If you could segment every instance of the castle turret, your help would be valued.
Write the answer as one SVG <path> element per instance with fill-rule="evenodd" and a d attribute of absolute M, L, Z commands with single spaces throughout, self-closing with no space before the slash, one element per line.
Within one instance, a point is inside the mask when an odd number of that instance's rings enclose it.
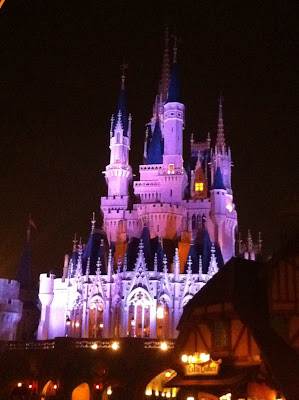
<path fill-rule="evenodd" d="M 121 79 L 121 88 L 118 101 L 116 116 L 111 118 L 110 141 L 110 163 L 106 168 L 105 175 L 108 188 L 108 196 L 128 196 L 128 191 L 129 183 L 132 178 L 132 171 L 129 162 L 129 155 L 131 136 L 131 119 L 130 115 L 128 116 L 126 108 L 125 85 L 124 67 Z"/>
<path fill-rule="evenodd" d="M 214 151 L 212 158 L 211 167 L 211 181 L 213 185 L 214 179 L 217 168 L 219 167 L 221 171 L 223 182 L 228 194 L 232 195 L 231 180 L 231 167 L 232 163 L 231 158 L 231 152 L 230 148 L 226 146 L 224 130 L 223 113 L 223 99 L 221 94 L 219 100 L 218 117 L 217 132 L 216 143 Z"/>
<path fill-rule="evenodd" d="M 182 155 L 183 149 L 183 138 L 184 116 L 184 112 L 185 108 L 181 98 L 181 93 L 177 61 L 176 59 L 177 49 L 175 43 L 174 52 L 174 58 L 171 73 L 170 83 L 167 100 L 164 106 L 164 127 L 163 131 L 164 141 L 164 150 L 163 163 L 165 168 L 173 170 L 182 169 L 183 165 L 183 159 Z"/>

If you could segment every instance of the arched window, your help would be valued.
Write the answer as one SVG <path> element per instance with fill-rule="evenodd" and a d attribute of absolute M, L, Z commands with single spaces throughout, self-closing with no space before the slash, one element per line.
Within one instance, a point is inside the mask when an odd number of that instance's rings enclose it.
<path fill-rule="evenodd" d="M 196 228 L 196 217 L 194 213 L 192 216 L 192 229 L 195 230 Z"/>
<path fill-rule="evenodd" d="M 82 327 L 82 306 L 81 297 L 79 293 L 77 293 L 74 301 L 72 310 L 70 312 L 69 316 L 66 321 L 66 325 L 67 330 L 66 335 L 72 337 L 79 338 L 81 337 Z"/>
<path fill-rule="evenodd" d="M 197 227 L 200 228 L 201 228 L 202 224 L 202 219 L 200 214 L 198 214 L 197 217 Z"/>
<path fill-rule="evenodd" d="M 170 338 L 169 337 L 169 308 L 168 304 L 164 301 L 160 301 L 157 308 L 157 319 L 156 330 L 157 338 L 166 339 Z"/>
<path fill-rule="evenodd" d="M 151 303 L 149 295 L 145 291 L 141 290 L 136 292 L 129 298 L 128 327 L 128 332 L 129 336 L 136 337 L 150 337 L 150 307 Z"/>
<path fill-rule="evenodd" d="M 89 337 L 92 338 L 100 338 L 102 337 L 103 327 L 103 307 L 97 299 L 96 301 L 92 302 L 89 309 Z"/>

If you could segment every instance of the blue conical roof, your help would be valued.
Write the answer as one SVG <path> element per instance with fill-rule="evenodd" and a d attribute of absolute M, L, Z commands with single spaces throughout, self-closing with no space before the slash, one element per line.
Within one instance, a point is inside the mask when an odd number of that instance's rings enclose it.
<path fill-rule="evenodd" d="M 29 241 L 30 240 L 26 240 L 22 254 L 18 265 L 17 268 L 16 276 L 16 280 L 20 283 L 21 287 L 27 288 L 31 287 L 33 282 L 32 280 L 31 259 L 31 247 Z"/>
<path fill-rule="evenodd" d="M 125 90 L 126 89 L 122 88 L 119 94 L 117 108 L 115 117 L 112 129 L 114 134 L 115 128 L 118 120 L 118 116 L 120 113 L 121 117 L 121 121 L 124 132 L 124 136 L 127 136 L 128 130 L 128 116 L 126 108 L 126 99 Z"/>
<path fill-rule="evenodd" d="M 226 189 L 223 183 L 222 176 L 221 172 L 220 167 L 217 167 L 215 179 L 212 189 L 221 189 L 226 190 Z"/>
<path fill-rule="evenodd" d="M 176 61 L 172 66 L 170 82 L 169 90 L 168 94 L 167 103 L 172 102 L 181 102 L 181 91 L 179 78 L 178 67 Z"/>
<path fill-rule="evenodd" d="M 163 162 L 163 153 L 162 144 L 163 146 L 162 138 L 162 134 L 160 126 L 159 119 L 157 118 L 151 142 L 150 141 L 147 154 L 146 163 L 147 165 L 156 164 L 162 164 Z"/>

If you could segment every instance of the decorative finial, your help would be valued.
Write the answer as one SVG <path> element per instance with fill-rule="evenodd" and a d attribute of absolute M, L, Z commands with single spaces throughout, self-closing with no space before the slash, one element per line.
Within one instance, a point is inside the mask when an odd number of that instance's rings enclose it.
<path fill-rule="evenodd" d="M 187 273 L 190 274 L 192 273 L 192 259 L 190 255 L 188 257 L 187 263 L 188 267 L 187 269 Z"/>
<path fill-rule="evenodd" d="M 126 272 L 127 270 L 127 253 L 125 253 L 123 261 L 123 272 Z"/>
<path fill-rule="evenodd" d="M 76 252 L 77 250 L 77 245 L 78 241 L 77 238 L 77 234 L 75 232 L 74 237 L 74 238 L 72 242 L 73 244 L 73 250 L 71 251 Z"/>
<path fill-rule="evenodd" d="M 169 57 L 169 49 L 168 51 L 169 43 L 169 38 L 168 27 L 166 27 L 165 30 L 165 43 L 163 59 L 161 80 L 159 86 L 160 103 L 165 101 L 167 98 L 167 96 L 169 88 L 170 78 Z"/>
<path fill-rule="evenodd" d="M 158 262 L 157 253 L 155 253 L 154 258 L 154 271 L 155 275 L 157 274 L 158 270 Z"/>
<path fill-rule="evenodd" d="M 166 254 L 164 254 L 163 259 L 163 272 L 166 273 L 167 273 L 167 259 Z"/>
<path fill-rule="evenodd" d="M 217 136 L 216 141 L 216 147 L 219 153 L 220 152 L 224 152 L 225 146 L 224 128 L 223 119 L 222 104 L 224 99 L 223 98 L 222 94 L 220 92 L 220 96 L 218 100 L 219 104 L 218 119 Z"/>
<path fill-rule="evenodd" d="M 97 276 L 101 275 L 101 260 L 99 256 L 96 263 L 97 270 L 96 268 L 96 274 Z"/>
<path fill-rule="evenodd" d="M 141 238 L 139 242 L 138 248 L 139 250 L 139 254 L 143 253 L 144 246 L 143 243 L 143 239 Z"/>
<path fill-rule="evenodd" d="M 121 90 L 124 90 L 125 88 L 125 70 L 128 69 L 128 65 L 127 63 L 123 63 L 120 67 L 121 71 L 122 71 L 121 80 Z"/>
<path fill-rule="evenodd" d="M 93 212 L 91 222 L 91 233 L 94 233 L 95 229 L 95 225 L 96 221 L 95 216 L 95 212 Z"/>

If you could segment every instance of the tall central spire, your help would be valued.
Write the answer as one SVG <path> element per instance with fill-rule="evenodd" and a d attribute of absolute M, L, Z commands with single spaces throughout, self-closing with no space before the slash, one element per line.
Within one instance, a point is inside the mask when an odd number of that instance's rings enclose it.
<path fill-rule="evenodd" d="M 165 30 L 165 43 L 162 66 L 162 71 L 161 78 L 159 86 L 159 92 L 162 96 L 162 101 L 164 102 L 166 101 L 169 88 L 170 78 L 170 72 L 169 51 L 169 36 L 168 27 L 166 27 Z"/>
<path fill-rule="evenodd" d="M 216 145 L 217 149 L 219 152 L 223 152 L 225 148 L 225 139 L 224 132 L 223 115 L 222 106 L 223 98 L 220 92 L 219 103 L 218 121 L 217 132 Z"/>
<path fill-rule="evenodd" d="M 181 90 L 180 86 L 178 69 L 177 62 L 177 46 L 178 40 L 176 36 L 173 36 L 174 40 L 173 55 L 173 65 L 172 65 L 170 81 L 167 103 L 172 102 L 177 102 L 181 103 Z"/>

